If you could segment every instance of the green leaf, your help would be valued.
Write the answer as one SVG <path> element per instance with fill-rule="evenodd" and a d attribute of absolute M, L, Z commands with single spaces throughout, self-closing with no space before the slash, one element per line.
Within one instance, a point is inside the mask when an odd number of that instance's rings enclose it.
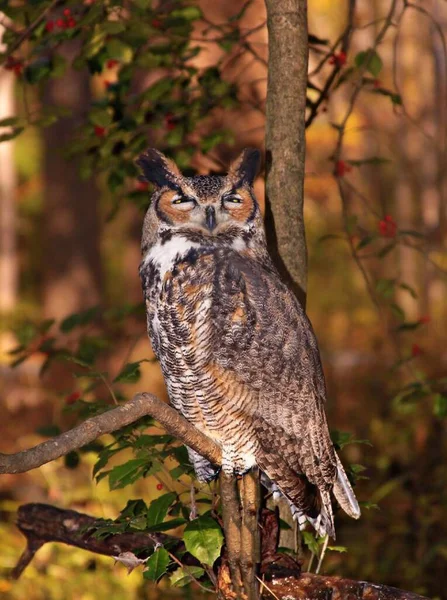
<path fill-rule="evenodd" d="M 187 551 L 198 559 L 201 563 L 212 566 L 220 554 L 223 543 L 223 535 L 220 527 L 216 521 L 210 517 L 206 516 L 201 516 L 190 522 L 186 527 L 184 533 L 184 540 Z"/>
<path fill-rule="evenodd" d="M 8 141 L 13 139 L 19 135 L 24 129 L 24 127 L 14 127 L 12 131 L 6 134 L 4 134 L 0 135 L 0 142 Z"/>
<path fill-rule="evenodd" d="M 416 292 L 412 287 L 407 284 L 403 283 L 402 283 L 398 285 L 400 288 L 405 290 L 408 291 L 412 298 L 416 299 L 418 296 Z"/>
<path fill-rule="evenodd" d="M 134 482 L 145 474 L 146 470 L 150 467 L 150 462 L 145 458 L 128 460 L 125 464 L 115 467 L 108 472 L 109 484 L 110 491 L 122 488 Z"/>
<path fill-rule="evenodd" d="M 201 577 L 204 573 L 204 569 L 200 567 L 194 566 L 190 566 L 176 569 L 170 577 L 170 582 L 173 587 L 182 587 L 188 584 L 192 581 Z"/>
<path fill-rule="evenodd" d="M 390 307 L 392 311 L 395 316 L 403 321 L 404 319 L 405 321 L 405 313 L 403 309 L 397 304 L 396 303 L 392 303 Z"/>
<path fill-rule="evenodd" d="M 360 68 L 366 65 L 366 70 L 371 73 L 375 77 L 377 77 L 382 69 L 383 64 L 382 60 L 378 54 L 375 50 L 369 49 L 370 50 L 360 52 L 356 55 L 355 59 L 355 65 Z"/>
<path fill-rule="evenodd" d="M 440 418 L 444 418 L 447 417 L 447 396 L 439 393 L 434 396 L 434 406 L 433 411 L 435 415 Z"/>
<path fill-rule="evenodd" d="M 106 21 L 100 25 L 99 30 L 107 34 L 118 34 L 124 31 L 125 31 L 126 27 L 122 21 Z"/>
<path fill-rule="evenodd" d="M 202 13 L 200 9 L 196 6 L 188 6 L 181 9 L 173 10 L 170 15 L 175 18 L 182 18 L 188 21 L 198 20 L 202 17 Z"/>
<path fill-rule="evenodd" d="M 360 167 L 358 166 L 367 165 L 378 165 L 387 163 L 392 162 L 388 159 L 383 157 L 377 156 L 367 158 L 358 160 L 346 160 L 347 163 L 353 166 Z"/>
<path fill-rule="evenodd" d="M 381 295 L 385 298 L 389 298 L 393 296 L 394 291 L 395 287 L 395 281 L 396 280 L 392 279 L 381 278 L 377 280 L 375 287 L 377 293 Z"/>
<path fill-rule="evenodd" d="M 122 370 L 117 376 L 114 380 L 114 383 L 120 382 L 123 383 L 135 383 L 139 380 L 141 376 L 140 365 L 140 361 L 132 363 L 126 364 Z"/>
<path fill-rule="evenodd" d="M 6 127 L 15 125 L 19 122 L 19 118 L 17 117 L 9 117 L 0 120 L 0 127 Z"/>
<path fill-rule="evenodd" d="M 148 580 L 156 582 L 167 572 L 167 568 L 170 562 L 170 558 L 168 553 L 165 548 L 161 547 L 153 553 L 147 561 L 145 570 L 143 572 L 143 577 Z"/>
<path fill-rule="evenodd" d="M 411 331 L 416 329 L 421 326 L 423 325 L 419 319 L 418 321 L 410 322 L 403 323 L 397 327 L 397 331 L 399 332 L 406 331 Z"/>
<path fill-rule="evenodd" d="M 110 126 L 112 122 L 112 116 L 108 109 L 93 109 L 89 114 L 89 120 L 93 125 L 101 127 L 106 128 Z"/>
<path fill-rule="evenodd" d="M 150 527 L 146 527 L 145 530 L 148 533 L 153 533 L 167 531 L 181 526 L 185 524 L 187 520 L 181 517 L 169 520 Z"/>
<path fill-rule="evenodd" d="M 133 57 L 133 51 L 131 47 L 118 39 L 113 38 L 107 42 L 106 47 L 106 51 L 109 58 L 115 59 L 119 60 L 124 63 L 130 63 Z"/>
<path fill-rule="evenodd" d="M 347 548 L 348 547 L 340 546 L 328 546 L 328 550 L 337 552 L 341 553 L 345 553 L 348 551 Z"/>
<path fill-rule="evenodd" d="M 174 492 L 170 492 L 163 495 L 156 499 L 151 502 L 148 512 L 147 517 L 147 523 L 148 527 L 156 525 L 163 522 L 171 505 L 176 500 L 177 496 Z"/>
<path fill-rule="evenodd" d="M 24 71 L 24 77 L 27 82 L 31 84 L 35 84 L 49 76 L 51 72 L 52 68 L 50 59 L 46 57 L 41 57 L 34 62 L 27 65 Z"/>
<path fill-rule="evenodd" d="M 316 539 L 314 534 L 308 531 L 303 531 L 302 534 L 303 539 L 304 543 L 313 554 L 318 555 L 319 551 L 319 545 Z"/>
<path fill-rule="evenodd" d="M 64 333 L 68 333 L 76 327 L 86 325 L 92 322 L 94 318 L 98 315 L 99 311 L 99 307 L 95 306 L 84 311 L 78 313 L 74 313 L 70 315 L 63 320 L 60 325 L 60 331 Z"/>

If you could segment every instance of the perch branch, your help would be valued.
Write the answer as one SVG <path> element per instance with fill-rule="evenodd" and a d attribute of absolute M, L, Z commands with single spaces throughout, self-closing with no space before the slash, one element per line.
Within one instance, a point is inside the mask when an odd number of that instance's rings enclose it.
<path fill-rule="evenodd" d="M 244 585 L 248 600 L 257 600 L 258 596 L 257 574 L 258 566 L 260 562 L 260 534 L 258 520 L 260 509 L 260 501 L 259 474 L 256 468 L 243 476 L 238 482 L 242 518 L 241 529 L 241 555 L 240 559 L 242 576 Z"/>
<path fill-rule="evenodd" d="M 243 593 L 243 586 L 240 568 L 241 538 L 241 518 L 239 501 L 237 491 L 236 481 L 234 477 L 229 477 L 223 470 L 220 475 L 220 487 L 222 514 L 226 543 L 227 554 L 232 586 L 238 600 L 244 598 Z"/>
<path fill-rule="evenodd" d="M 221 461 L 221 450 L 213 441 L 198 430 L 171 407 L 150 393 L 140 393 L 123 405 L 96 416 L 88 419 L 79 425 L 64 433 L 29 449 L 13 454 L 0 454 L 0 474 L 14 474 L 28 471 L 54 460 L 95 440 L 102 435 L 115 431 L 138 420 L 144 416 L 150 415 L 166 428 L 168 432 L 206 458 L 213 464 L 219 465 Z"/>

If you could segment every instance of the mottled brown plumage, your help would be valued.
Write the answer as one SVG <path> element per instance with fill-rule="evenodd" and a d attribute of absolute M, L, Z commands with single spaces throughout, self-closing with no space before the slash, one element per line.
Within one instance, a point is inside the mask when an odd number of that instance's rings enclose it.
<path fill-rule="evenodd" d="M 301 527 L 309 520 L 319 533 L 335 536 L 330 495 L 332 490 L 345 512 L 356 518 L 360 513 L 356 499 L 330 439 L 324 409 L 326 391 L 317 344 L 310 322 L 293 294 L 281 281 L 267 251 L 261 215 L 252 187 L 259 159 L 258 151 L 246 150 L 230 168 L 227 177 L 209 176 L 183 177 L 176 167 L 156 150 L 148 150 L 138 161 L 146 178 L 157 186 L 145 219 L 142 244 L 143 258 L 140 269 L 148 316 L 148 330 L 154 350 L 160 361 L 171 402 L 185 417 L 222 447 L 222 468 L 229 473 L 243 473 L 255 465 L 259 467 L 266 485 L 287 498 Z M 218 471 L 204 459 L 190 450 L 190 457 L 200 480 L 210 480 Z"/>

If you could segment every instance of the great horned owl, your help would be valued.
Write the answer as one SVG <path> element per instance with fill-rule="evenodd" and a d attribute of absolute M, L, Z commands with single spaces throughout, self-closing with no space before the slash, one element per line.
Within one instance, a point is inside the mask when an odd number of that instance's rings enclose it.
<path fill-rule="evenodd" d="M 331 441 L 324 409 L 326 390 L 316 339 L 309 321 L 295 296 L 281 280 L 268 253 L 260 210 L 252 188 L 260 157 L 258 150 L 246 149 L 230 167 L 227 176 L 183 176 L 175 164 L 157 150 L 149 149 L 137 161 L 146 179 L 157 186 L 144 221 L 140 272 L 147 310 L 148 330 L 154 351 L 160 361 L 172 405 L 188 420 L 222 448 L 222 469 L 230 474 L 242 474 L 256 465 L 270 489 L 286 497 L 301 528 L 308 520 L 320 534 L 335 535 L 330 494 L 332 490 L 341 507 L 352 517 L 359 518 L 360 510 L 351 486 Z M 217 475 L 217 468 L 190 449 L 189 454 L 199 480 L 206 481 Z"/>

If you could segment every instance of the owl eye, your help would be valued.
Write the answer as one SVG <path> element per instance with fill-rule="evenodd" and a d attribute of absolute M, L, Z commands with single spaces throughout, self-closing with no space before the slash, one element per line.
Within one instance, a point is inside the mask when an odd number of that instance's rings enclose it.
<path fill-rule="evenodd" d="M 229 195 L 224 197 L 223 200 L 224 203 L 233 205 L 236 204 L 241 204 L 242 202 L 242 197 L 237 194 L 231 194 Z"/>
<path fill-rule="evenodd" d="M 174 205 L 185 205 L 182 207 L 187 208 L 192 208 L 196 203 L 196 201 L 194 197 L 183 195 L 175 195 L 172 201 L 173 206 Z"/>

